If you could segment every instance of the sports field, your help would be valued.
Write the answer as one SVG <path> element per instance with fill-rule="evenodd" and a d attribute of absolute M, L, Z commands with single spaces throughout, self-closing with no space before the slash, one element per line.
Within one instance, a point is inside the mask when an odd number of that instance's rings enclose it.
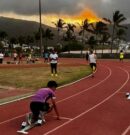
<path fill-rule="evenodd" d="M 23 64 L 4 64 L 0 65 L 0 103 L 14 99 L 16 99 L 22 97 L 28 96 L 34 92 L 38 89 L 42 87 L 46 87 L 48 81 L 50 80 L 54 80 L 58 82 L 58 86 L 59 86 L 72 82 L 85 76 L 90 74 L 91 73 L 91 69 L 90 68 L 87 64 L 84 59 L 80 60 L 81 62 L 79 65 L 75 66 L 76 63 L 70 63 L 65 59 L 61 59 L 59 60 L 58 69 L 58 75 L 57 77 L 53 76 L 52 78 L 50 71 L 50 66 L 48 63 L 44 63 L 42 58 L 41 60 L 34 64 L 26 64 L 23 60 Z"/>
<path fill-rule="evenodd" d="M 130 120 L 129 116 L 130 112 L 130 108 L 129 107 L 130 101 L 126 99 L 125 94 L 127 92 L 129 92 L 130 70 L 130 65 L 129 61 L 125 62 L 114 61 L 110 60 L 98 60 L 98 68 L 95 74 L 95 77 L 87 76 L 80 80 L 60 88 L 58 90 L 56 93 L 57 97 L 57 103 L 61 118 L 61 120 L 55 120 L 55 113 L 53 112 L 45 116 L 47 123 L 39 127 L 34 128 L 29 131 L 29 135 L 80 135 L 78 134 L 85 135 L 130 135 Z M 24 119 L 27 112 L 29 112 L 29 107 L 30 97 L 16 102 L 14 102 L 0 106 L 0 132 L 4 135 L 17 135 L 16 131 L 19 129 L 21 123 Z M 71 60 L 69 58 L 70 62 L 71 64 Z M 14 110 L 16 111 L 11 111 Z"/>

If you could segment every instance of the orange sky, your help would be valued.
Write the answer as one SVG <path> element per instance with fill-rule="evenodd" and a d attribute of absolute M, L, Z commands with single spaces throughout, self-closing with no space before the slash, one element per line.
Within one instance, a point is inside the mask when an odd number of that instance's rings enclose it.
<path fill-rule="evenodd" d="M 78 14 L 72 16 L 66 15 L 56 15 L 52 14 L 54 15 L 49 15 L 44 18 L 44 19 L 48 20 L 52 20 L 49 22 L 58 22 L 56 21 L 60 18 L 63 19 L 66 23 L 70 23 L 77 24 L 77 23 L 81 24 L 83 20 L 84 21 L 86 19 L 88 19 L 90 23 L 91 22 L 95 22 L 103 20 L 91 10 L 90 9 L 86 9 L 82 11 Z M 49 25 L 54 25 L 52 24 L 51 24 Z"/>
<path fill-rule="evenodd" d="M 46 24 L 50 26 L 55 27 L 53 23 L 51 22 L 58 22 L 56 21 L 60 18 L 62 19 L 67 23 L 72 23 L 76 25 L 77 23 L 81 24 L 83 20 L 87 19 L 91 22 L 100 21 L 101 19 L 95 12 L 90 9 L 86 9 L 84 10 L 79 13 L 72 16 L 73 15 L 67 15 L 59 14 L 61 15 L 52 14 L 42 15 L 42 23 Z M 39 22 L 39 16 L 34 15 L 30 16 L 19 15 L 9 12 L 11 13 L 4 13 L 0 14 L 0 16 L 3 16 L 17 19 L 21 19 L 26 20 Z"/>

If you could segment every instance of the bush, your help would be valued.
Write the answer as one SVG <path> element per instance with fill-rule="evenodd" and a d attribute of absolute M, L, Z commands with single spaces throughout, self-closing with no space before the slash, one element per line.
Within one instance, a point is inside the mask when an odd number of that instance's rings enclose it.
<path fill-rule="evenodd" d="M 84 48 L 82 44 L 76 41 L 74 41 L 67 43 L 62 49 L 62 51 L 72 51 L 79 50 L 83 50 Z"/>
<path fill-rule="evenodd" d="M 69 53 L 65 54 L 59 54 L 59 57 L 68 58 L 84 58 L 86 56 L 83 54 L 76 54 Z"/>

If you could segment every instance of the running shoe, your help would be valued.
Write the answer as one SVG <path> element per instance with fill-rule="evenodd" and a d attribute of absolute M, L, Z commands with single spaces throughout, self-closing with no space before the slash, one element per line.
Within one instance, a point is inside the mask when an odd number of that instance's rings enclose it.
<path fill-rule="evenodd" d="M 56 78 L 58 75 L 59 74 L 55 74 Z"/>
<path fill-rule="evenodd" d="M 27 126 L 27 122 L 23 121 L 21 125 L 21 129 L 23 129 Z"/>

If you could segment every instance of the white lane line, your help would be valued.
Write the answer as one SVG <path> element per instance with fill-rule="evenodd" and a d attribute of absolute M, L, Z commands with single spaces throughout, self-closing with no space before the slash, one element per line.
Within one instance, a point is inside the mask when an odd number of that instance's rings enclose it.
<path fill-rule="evenodd" d="M 81 92 L 78 93 L 68 97 L 59 101 L 56 102 L 59 103 L 71 98 L 72 98 L 84 92 L 86 92 L 86 91 L 91 89 L 99 85 L 108 79 L 111 75 L 111 69 L 107 67 L 109 71 L 109 74 L 105 79 L 94 85 L 93 86 L 86 89 Z M 0 121 L 0 126 L 2 122 L 2 124 L 3 124 L 15 119 L 20 118 L 18 117 L 22 117 L 26 114 L 23 114 L 21 115 L 8 120 L 1 122 Z"/>
<path fill-rule="evenodd" d="M 64 117 L 60 116 L 60 119 L 67 120 L 72 120 L 72 118 Z M 46 115 L 48 116 L 56 118 L 57 116 Z"/>
<path fill-rule="evenodd" d="M 25 114 L 22 114 L 22 115 L 15 117 L 14 117 L 11 119 L 6 120 L 2 122 L 0 122 L 0 125 L 7 123 L 18 118 L 25 116 Z"/>
<path fill-rule="evenodd" d="M 121 135 L 126 135 L 130 130 L 130 125 L 129 125 Z M 125 66 L 129 68 L 130 68 L 130 66 Z"/>
<path fill-rule="evenodd" d="M 130 130 L 130 124 L 128 127 L 121 135 L 126 135 Z"/>
<path fill-rule="evenodd" d="M 89 109 L 78 115 L 71 120 L 70 120 L 59 126 L 53 129 L 48 132 L 47 132 L 44 134 L 42 135 L 47 135 L 55 131 L 64 126 L 77 119 L 81 117 L 92 110 L 96 108 L 102 104 L 107 101 L 116 94 L 126 85 L 129 80 L 129 75 L 128 71 L 124 70 L 125 69 L 119 68 L 125 71 L 127 75 L 127 79 L 126 80 L 120 88 L 118 89 L 112 94 L 96 105 Z"/>
<path fill-rule="evenodd" d="M 82 91 L 77 93 L 73 95 L 63 99 L 57 102 L 58 103 L 62 102 L 69 99 L 81 94 L 99 85 L 104 82 L 110 77 L 112 73 L 110 68 L 108 68 L 109 71 L 109 75 L 104 79 L 98 83 L 86 89 L 82 90 Z"/>

